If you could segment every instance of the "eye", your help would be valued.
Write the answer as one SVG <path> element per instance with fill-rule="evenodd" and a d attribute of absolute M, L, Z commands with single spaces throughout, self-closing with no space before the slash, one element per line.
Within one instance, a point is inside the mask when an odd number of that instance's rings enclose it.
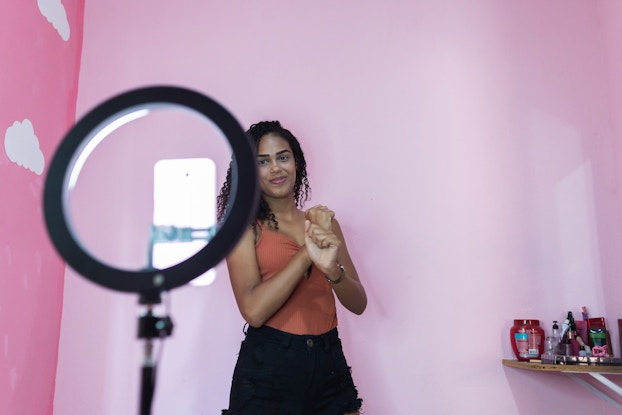
<path fill-rule="evenodd" d="M 268 164 L 268 160 L 266 159 L 259 159 L 258 161 L 258 165 L 261 166 L 267 165 Z"/>
<path fill-rule="evenodd" d="M 282 155 L 278 157 L 278 160 L 281 161 L 285 161 L 289 160 L 290 157 L 287 155 Z"/>

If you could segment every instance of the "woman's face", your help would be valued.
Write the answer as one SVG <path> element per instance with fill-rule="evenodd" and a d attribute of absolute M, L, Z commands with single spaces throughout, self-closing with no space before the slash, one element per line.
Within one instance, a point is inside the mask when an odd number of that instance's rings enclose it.
<path fill-rule="evenodd" d="M 296 166 L 294 156 L 291 148 L 287 141 L 274 133 L 268 133 L 259 140 L 257 155 L 260 186 L 264 197 L 276 199 L 280 199 L 294 196 L 293 191 L 296 179 Z"/>

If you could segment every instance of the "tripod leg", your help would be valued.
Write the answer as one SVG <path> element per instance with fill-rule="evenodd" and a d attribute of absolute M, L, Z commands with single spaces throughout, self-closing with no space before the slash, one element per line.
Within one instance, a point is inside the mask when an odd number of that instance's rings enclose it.
<path fill-rule="evenodd" d="M 153 344 L 151 340 L 148 340 L 145 345 L 145 356 L 141 372 L 141 384 L 140 407 L 140 415 L 151 415 L 151 408 L 154 394 L 156 377 L 156 365 L 152 356 L 153 348 Z"/>
<path fill-rule="evenodd" d="M 155 386 L 155 366 L 146 366 L 148 365 L 142 367 L 142 381 L 141 392 L 140 415 L 150 415 Z"/>

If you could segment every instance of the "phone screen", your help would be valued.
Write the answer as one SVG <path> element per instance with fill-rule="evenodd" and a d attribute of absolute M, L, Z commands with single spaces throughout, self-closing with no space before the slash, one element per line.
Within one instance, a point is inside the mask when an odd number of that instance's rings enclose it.
<path fill-rule="evenodd" d="M 185 159 L 169 159 L 159 160 L 154 167 L 154 201 L 153 224 L 155 229 L 162 229 L 169 238 L 155 238 L 152 243 L 152 266 L 160 270 L 175 265 L 189 258 L 200 250 L 207 244 L 216 224 L 216 167 L 214 161 L 208 158 L 187 158 Z M 216 271 L 212 269 L 190 282 L 194 285 L 208 285 L 216 278 Z"/>

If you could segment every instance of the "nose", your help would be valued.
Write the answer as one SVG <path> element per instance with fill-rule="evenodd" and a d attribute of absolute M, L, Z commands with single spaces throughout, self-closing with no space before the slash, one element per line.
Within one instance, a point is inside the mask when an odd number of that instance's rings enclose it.
<path fill-rule="evenodd" d="M 275 161 L 277 160 L 274 160 L 270 162 L 270 171 L 273 172 L 280 171 L 281 169 L 281 168 L 277 162 Z"/>

